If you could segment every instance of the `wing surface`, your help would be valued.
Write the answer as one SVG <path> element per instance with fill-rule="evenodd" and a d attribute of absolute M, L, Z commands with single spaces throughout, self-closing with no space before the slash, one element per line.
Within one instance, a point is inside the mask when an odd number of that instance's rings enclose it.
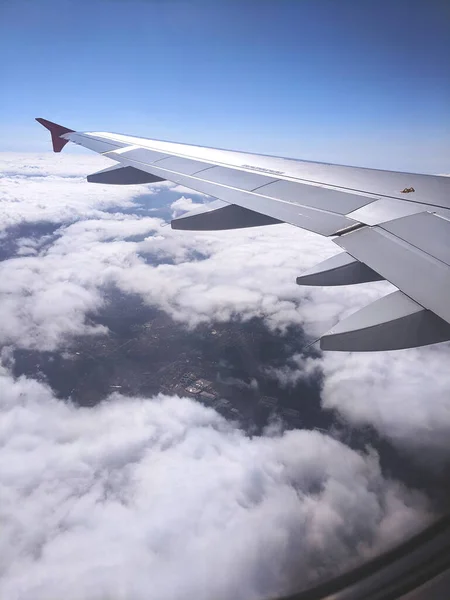
<path fill-rule="evenodd" d="M 210 196 L 216 200 L 171 222 L 174 229 L 216 230 L 266 225 L 284 222 L 329 237 L 346 251 L 298 278 L 297 283 L 305 285 L 343 285 L 385 279 L 397 286 L 399 290 L 353 315 L 322 337 L 321 346 L 325 349 L 359 351 L 396 349 L 450 340 L 450 220 L 450 178 L 437 176 L 386 171 L 305 161 L 175 143 L 106 132 L 77 132 L 42 119 L 37 120 L 51 131 L 54 150 L 58 152 L 70 141 L 99 153 L 115 161 L 115 166 L 87 177 L 92 182 L 127 184 L 168 180 Z"/>

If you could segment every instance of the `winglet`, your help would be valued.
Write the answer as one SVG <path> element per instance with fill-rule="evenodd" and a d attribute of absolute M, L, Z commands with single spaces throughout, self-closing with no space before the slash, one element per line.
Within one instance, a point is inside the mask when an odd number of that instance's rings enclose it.
<path fill-rule="evenodd" d="M 60 137 L 61 135 L 73 132 L 75 130 L 72 130 L 42 118 L 36 118 L 37 123 L 38 122 L 50 131 L 52 139 L 53 149 L 54 152 L 60 152 L 68 142 L 70 140 L 66 140 Z"/>

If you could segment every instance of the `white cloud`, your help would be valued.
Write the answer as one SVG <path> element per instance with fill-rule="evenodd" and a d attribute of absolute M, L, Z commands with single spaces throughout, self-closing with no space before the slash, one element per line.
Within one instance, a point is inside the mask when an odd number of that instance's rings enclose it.
<path fill-rule="evenodd" d="M 439 458 L 448 462 L 450 458 L 448 443 L 450 432 L 450 372 L 448 367 L 450 358 L 450 344 L 441 344 L 424 348 L 382 353 L 358 354 L 325 353 L 321 361 L 325 376 L 322 396 L 324 406 L 337 409 L 346 420 L 358 426 L 368 423 L 397 444 L 417 454 L 416 458 L 434 462 L 434 467 L 439 467 Z"/>
<path fill-rule="evenodd" d="M 19 177 L 65 177 L 70 178 L 77 177 L 85 179 L 87 174 L 91 173 L 92 169 L 99 170 L 113 165 L 112 161 L 105 158 L 100 155 L 88 154 L 73 155 L 48 153 L 26 153 L 2 152 L 0 155 L 0 169 L 4 176 Z"/>
<path fill-rule="evenodd" d="M 346 422 L 357 428 L 370 424 L 383 436 L 408 453 L 409 457 L 437 472 L 450 463 L 450 450 L 448 443 L 450 432 L 450 373 L 448 367 L 450 356 L 450 344 L 441 344 L 432 346 L 392 352 L 354 353 L 324 352 L 319 358 L 295 354 L 284 367 L 267 369 L 267 373 L 276 379 L 282 385 L 288 387 L 303 381 L 324 379 L 321 395 L 323 408 L 336 410 Z"/>
<path fill-rule="evenodd" d="M 292 323 L 305 324 L 312 335 L 322 332 L 334 324 L 336 320 L 380 296 L 389 284 L 374 284 L 364 287 L 356 297 L 347 290 L 303 288 L 295 284 L 296 276 L 310 266 L 336 253 L 332 243 L 317 236 L 286 225 L 277 225 L 253 230 L 201 233 L 172 231 L 167 228 L 156 238 L 149 238 L 139 245 L 138 250 L 171 253 L 177 264 L 163 264 L 156 267 L 136 263 L 132 268 L 118 274 L 117 284 L 124 290 L 140 294 L 146 302 L 158 306 L 170 314 L 172 318 L 192 326 L 212 319 L 226 321 L 238 313 L 244 319 L 256 316 L 264 317 L 269 326 L 283 328 Z M 193 260 L 192 252 L 198 253 L 203 260 Z"/>
<path fill-rule="evenodd" d="M 54 223 L 69 222 L 81 219 L 106 217 L 104 211 L 116 208 L 126 208 L 133 205 L 132 199 L 143 193 L 154 193 L 157 188 L 149 186 L 111 186 L 96 184 L 91 184 L 86 181 L 86 175 L 112 165 L 111 161 L 100 156 L 78 155 L 30 154 L 0 153 L 0 172 L 2 172 L 2 217 L 0 229 L 24 223 L 46 221 Z"/>
<path fill-rule="evenodd" d="M 296 354 L 291 357 L 289 364 L 276 368 L 272 367 L 266 368 L 266 373 L 278 381 L 283 387 L 288 387 L 297 385 L 299 381 L 313 381 L 318 379 L 322 374 L 322 360 L 317 358 L 300 354 Z"/>
<path fill-rule="evenodd" d="M 224 421 L 217 413 L 190 400 L 160 396 L 151 400 L 114 395 L 94 408 L 78 408 L 55 399 L 48 388 L 34 380 L 12 378 L 4 368 L 0 378 L 0 477 L 2 533 L 0 544 L 0 596 L 11 600 L 94 599 L 109 597 L 167 600 L 181 598 L 262 598 L 303 586 L 378 551 L 409 533 L 429 518 L 424 498 L 382 477 L 376 455 L 360 455 L 339 442 L 317 432 L 294 431 L 267 437 L 247 437 Z"/>
<path fill-rule="evenodd" d="M 6 372 L 0 384 L 4 412 L 1 419 L 0 493 L 6 500 L 7 534 L 0 549 L 0 565 L 5 571 L 2 598 L 101 598 L 110 595 L 139 598 L 154 590 L 156 598 L 199 597 L 230 598 L 259 597 L 280 591 L 295 571 L 303 585 L 321 563 L 327 568 L 356 555 L 365 556 L 407 532 L 427 517 L 422 498 L 381 477 L 376 457 L 361 456 L 336 441 L 316 433 L 300 431 L 251 439 L 233 430 L 214 413 L 186 400 L 162 397 L 153 401 L 116 397 L 94 409 L 79 409 L 56 401 L 44 385 L 24 379 L 14 381 Z M 294 280 L 301 272 L 338 251 L 330 241 L 286 225 L 222 232 L 179 232 L 161 226 L 161 220 L 108 212 L 112 207 L 130 208 L 133 198 L 149 191 L 147 186 L 128 188 L 85 184 L 80 176 L 105 167 L 101 158 L 70 155 L 65 162 L 53 155 L 9 160 L 4 196 L 8 224 L 47 220 L 61 226 L 55 239 L 21 238 L 17 257 L 0 263 L 1 344 L 46 350 L 61 348 L 72 335 L 105 333 L 86 317 L 104 307 L 104 288 L 114 285 L 167 312 L 174 319 L 191 327 L 205 321 L 262 316 L 270 328 L 282 328 L 294 323 L 304 325 L 311 335 L 320 335 L 340 318 L 386 293 L 390 284 L 382 283 L 334 289 L 298 287 Z M 442 452 L 450 427 L 448 348 L 438 347 L 413 351 L 363 355 L 324 354 L 319 360 L 294 355 L 292 363 L 272 373 L 286 384 L 324 373 L 323 403 L 356 425 L 369 423 L 401 446 Z M 176 201 L 173 209 L 193 208 L 187 198 Z M 158 259 L 157 267 L 143 260 L 150 255 Z"/>
<path fill-rule="evenodd" d="M 51 350 L 62 346 L 70 335 L 105 333 L 105 328 L 86 321 L 86 314 L 99 310 L 104 304 L 103 289 L 114 281 L 117 272 L 129 269 L 134 262 L 141 262 L 136 253 L 137 242 L 124 242 L 125 237 L 140 235 L 159 229 L 161 221 L 149 218 L 138 219 L 124 215 L 118 215 L 107 220 L 82 221 L 67 227 L 59 239 L 36 256 L 17 257 L 0 263 L 0 306 L 4 319 L 0 333 L 0 343 L 45 350 Z"/>
<path fill-rule="evenodd" d="M 173 209 L 172 218 L 175 219 L 181 214 L 185 212 L 200 208 L 203 206 L 203 203 L 197 203 L 193 202 L 191 198 L 182 196 L 174 202 L 169 206 Z M 173 191 L 177 191 L 175 187 Z"/>
<path fill-rule="evenodd" d="M 0 264 L 1 309 L 3 317 L 0 341 L 24 347 L 51 349 L 61 347 L 72 334 L 103 333 L 105 329 L 87 321 L 86 315 L 103 308 L 103 288 L 114 284 L 124 291 L 139 294 L 144 301 L 167 312 L 172 318 L 191 327 L 209 320 L 227 321 L 237 315 L 243 318 L 262 316 L 270 328 L 282 328 L 293 323 L 304 325 L 311 336 L 320 335 L 337 321 L 386 292 L 390 284 L 382 283 L 336 288 L 311 288 L 296 286 L 295 279 L 300 272 L 338 251 L 330 241 L 287 225 L 222 232 L 181 232 L 162 227 L 159 219 L 143 218 L 95 209 L 96 219 L 89 210 L 84 219 L 61 229 L 57 240 L 42 250 L 37 242 L 26 238 L 20 240 L 18 257 Z M 298 357 L 275 374 L 285 383 L 314 375 L 318 368 L 325 372 L 323 395 L 325 405 L 340 411 L 345 418 L 355 423 L 370 423 L 399 444 L 414 438 L 419 431 L 424 444 L 441 445 L 450 426 L 445 346 L 401 352 L 347 355 L 326 352 L 319 362 Z M 96 169 L 86 156 L 70 156 L 63 166 L 58 156 L 21 158 L 26 170 L 49 175 L 52 161 L 56 160 L 56 172 L 78 173 L 82 169 L 87 173 Z M 60 204 L 71 205 L 97 186 L 86 187 L 78 181 L 76 185 L 61 178 L 60 185 L 69 200 L 61 203 L 52 198 L 52 209 Z M 48 196 L 53 180 L 41 176 L 33 182 L 41 198 Z M 181 198 L 174 202 L 173 207 L 192 207 L 191 199 Z M 158 259 L 158 266 L 148 265 L 142 257 L 150 255 Z M 433 390 L 433 403 L 424 402 L 424 390 Z M 115 186 L 109 186 L 98 197 L 108 198 Z M 28 189 L 25 205 L 33 205 L 32 190 Z M 18 187 L 28 179 L 16 173 Z M 20 215 L 22 202 L 15 205 Z M 62 214 L 54 213 L 54 219 L 63 218 Z M 134 236 L 145 237 L 138 242 Z"/>
<path fill-rule="evenodd" d="M 295 276 L 321 256 L 327 256 L 335 250 L 318 237 L 287 226 L 274 226 L 270 232 L 260 227 L 248 232 L 199 233 L 175 231 L 161 225 L 161 220 L 118 214 L 97 219 L 85 220 L 60 229 L 58 240 L 38 252 L 26 239 L 22 241 L 20 253 L 30 254 L 0 263 L 1 310 L 6 319 L 1 337 L 4 343 L 15 343 L 25 347 L 57 348 L 59 338 L 64 344 L 64 333 L 85 333 L 95 331 L 85 323 L 85 315 L 102 307 L 103 287 L 114 284 L 125 292 L 140 294 L 144 301 L 167 312 L 174 319 L 192 327 L 202 322 L 214 320 L 226 321 L 238 314 L 242 318 L 263 317 L 271 328 L 283 328 L 293 323 L 306 324 L 312 334 L 328 329 L 340 313 L 344 314 L 380 295 L 379 285 L 368 286 L 363 293 L 355 297 L 325 289 L 312 291 L 295 285 Z M 146 263 L 143 256 L 152 255 L 164 263 L 156 266 Z M 147 235 L 144 241 L 133 241 L 126 238 Z M 307 245 L 309 253 L 299 254 L 298 248 Z M 280 235 L 285 242 L 280 245 Z"/>
<path fill-rule="evenodd" d="M 104 303 L 103 288 L 114 284 L 124 291 L 139 294 L 144 301 L 167 312 L 172 318 L 191 327 L 209 320 L 227 321 L 237 315 L 245 319 L 260 315 L 271 328 L 282 328 L 293 323 L 304 325 L 311 336 L 320 335 L 337 321 L 386 292 L 390 284 L 383 283 L 337 288 L 308 288 L 295 285 L 295 277 L 304 270 L 337 251 L 331 241 L 286 225 L 221 232 L 181 232 L 162 227 L 160 219 L 144 218 L 99 210 L 100 219 L 89 216 L 61 229 L 57 240 L 42 250 L 38 242 L 25 238 L 20 241 L 18 257 L 0 264 L 0 303 L 3 319 L 1 342 L 30 348 L 53 349 L 63 346 L 70 335 L 104 333 L 105 329 L 86 320 L 86 315 L 101 309 Z M 418 436 L 424 445 L 441 446 L 450 425 L 445 347 L 363 355 L 325 353 L 319 361 L 295 357 L 293 365 L 287 365 L 273 374 L 286 383 L 314 376 L 318 369 L 324 369 L 323 402 L 356 424 L 370 423 L 399 444 Z M 86 157 L 72 157 L 63 168 L 69 173 L 95 170 Z M 61 178 L 69 204 L 88 193 L 79 181 L 75 186 Z M 40 174 L 49 174 L 50 158 L 21 159 L 27 170 L 40 169 Z M 48 194 L 48 177 L 40 177 L 34 182 L 42 198 Z M 192 207 L 190 199 L 179 198 L 172 206 Z M 158 266 L 148 265 L 142 257 L 150 255 L 158 259 Z M 432 390 L 434 403 L 424 403 L 424 390 Z M 17 175 L 19 187 L 28 178 Z M 113 186 L 102 192 L 107 198 Z M 24 203 L 32 204 L 32 194 Z M 63 169 L 58 161 L 56 171 Z M 134 236 L 145 237 L 138 242 Z"/>

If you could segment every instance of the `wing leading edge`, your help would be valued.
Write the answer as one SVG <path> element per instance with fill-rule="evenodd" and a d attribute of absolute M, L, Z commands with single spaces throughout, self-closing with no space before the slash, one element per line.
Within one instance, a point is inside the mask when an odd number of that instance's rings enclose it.
<path fill-rule="evenodd" d="M 208 195 L 216 200 L 171 222 L 173 229 L 215 230 L 267 225 L 285 222 L 331 238 L 345 251 L 299 277 L 296 282 L 302 285 L 345 285 L 387 279 L 400 290 L 382 298 L 341 322 L 320 339 L 323 350 L 367 351 L 400 349 L 450 340 L 450 220 L 450 178 L 326 164 L 175 143 L 104 132 L 78 132 L 43 119 L 36 119 L 51 132 L 54 152 L 60 152 L 69 141 L 95 151 L 115 161 L 116 165 L 87 177 L 88 181 L 124 185 L 168 180 Z"/>

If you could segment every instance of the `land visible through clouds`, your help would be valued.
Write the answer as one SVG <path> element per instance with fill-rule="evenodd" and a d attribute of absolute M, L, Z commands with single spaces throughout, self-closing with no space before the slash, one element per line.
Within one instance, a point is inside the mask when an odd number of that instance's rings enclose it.
<path fill-rule="evenodd" d="M 1 596 L 23 598 L 68 596 L 69 592 L 90 599 L 113 594 L 118 584 L 132 597 L 147 598 L 149 585 L 157 598 L 177 598 L 177 588 L 202 598 L 264 598 L 307 586 L 373 556 L 422 527 L 444 510 L 448 502 L 448 345 L 401 352 L 354 355 L 322 352 L 308 343 L 339 319 L 387 292 L 386 282 L 343 289 L 307 289 L 295 285 L 296 274 L 336 252 L 331 242 L 285 225 L 233 232 L 175 232 L 164 222 L 208 199 L 173 186 L 141 186 L 124 189 L 86 184 L 84 175 L 106 166 L 100 157 L 37 155 L 4 155 L 2 256 L 0 279 L 2 321 L 0 382 L 2 415 L 0 481 L 5 494 L 6 551 L 2 551 Z M 224 572 L 224 579 L 204 574 L 208 572 Z"/>

